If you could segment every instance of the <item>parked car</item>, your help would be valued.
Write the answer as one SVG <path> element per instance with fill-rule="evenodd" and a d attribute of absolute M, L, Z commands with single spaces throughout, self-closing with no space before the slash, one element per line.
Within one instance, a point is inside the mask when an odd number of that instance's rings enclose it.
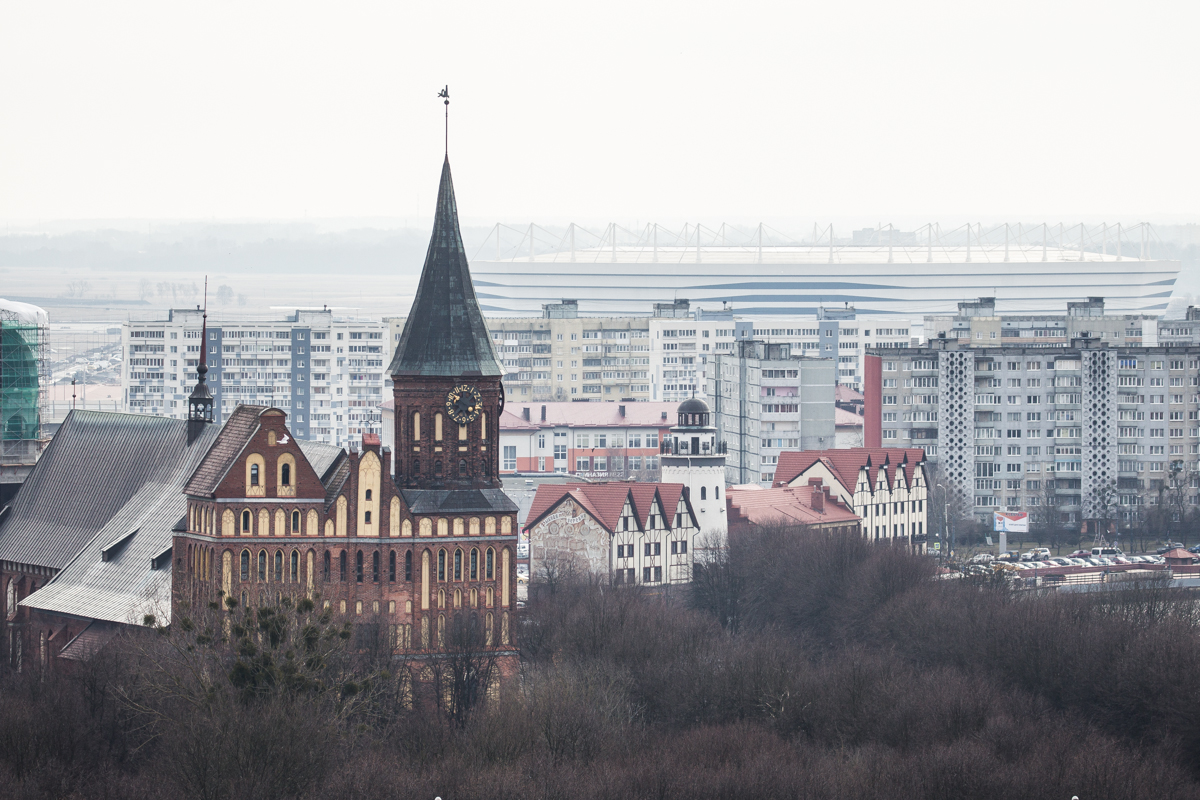
<path fill-rule="evenodd" d="M 1037 560 L 1037 554 L 1032 550 L 1026 552 L 1021 554 L 1020 559 L 1022 561 L 1032 561 Z"/>
<path fill-rule="evenodd" d="M 1177 542 L 1169 542 L 1157 549 L 1156 554 L 1161 555 L 1173 549 L 1184 547 L 1183 543 Z"/>
<path fill-rule="evenodd" d="M 1188 553 L 1189 552 L 1196 554 L 1200 554 L 1200 543 L 1188 549 Z"/>
<path fill-rule="evenodd" d="M 1089 566 L 1089 564 L 1080 558 L 1068 558 L 1067 560 L 1072 564 L 1076 566 Z"/>
<path fill-rule="evenodd" d="M 1091 555 L 1091 551 L 1086 549 L 1080 549 L 1073 552 L 1068 556 L 1071 558 L 1086 558 Z"/>
<path fill-rule="evenodd" d="M 995 560 L 995 558 L 992 554 L 984 552 L 985 553 L 978 553 L 971 558 L 969 563 L 974 564 L 988 564 Z"/>
<path fill-rule="evenodd" d="M 1144 556 L 1134 556 L 1129 557 L 1129 561 L 1134 564 L 1151 563 Z"/>
<path fill-rule="evenodd" d="M 1063 557 L 1059 557 L 1049 560 L 1054 564 L 1061 566 L 1072 566 L 1071 562 L 1067 559 Z"/>
<path fill-rule="evenodd" d="M 1128 557 L 1122 556 L 1117 556 L 1112 559 L 1116 564 L 1123 565 L 1127 565 L 1132 563 Z"/>
<path fill-rule="evenodd" d="M 1090 554 L 1094 557 L 1111 558 L 1115 556 L 1123 556 L 1124 554 L 1120 549 L 1112 546 L 1105 546 L 1101 547 L 1093 547 Z"/>
<path fill-rule="evenodd" d="M 1043 560 L 1050 559 L 1052 555 L 1051 551 L 1047 548 L 1043 547 L 1039 547 L 1031 550 L 1037 560 Z"/>
<path fill-rule="evenodd" d="M 996 561 L 1011 562 L 1016 562 L 1020 560 L 1020 554 L 1016 551 L 1007 551 L 996 557 Z"/>

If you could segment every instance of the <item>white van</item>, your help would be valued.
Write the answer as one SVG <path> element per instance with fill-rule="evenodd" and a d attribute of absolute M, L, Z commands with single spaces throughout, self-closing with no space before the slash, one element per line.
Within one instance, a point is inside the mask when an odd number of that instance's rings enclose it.
<path fill-rule="evenodd" d="M 1092 557 L 1098 558 L 1100 557 L 1111 558 L 1117 556 L 1124 556 L 1125 554 L 1118 548 L 1110 546 L 1105 546 L 1101 547 L 1093 547 L 1091 551 Z"/>

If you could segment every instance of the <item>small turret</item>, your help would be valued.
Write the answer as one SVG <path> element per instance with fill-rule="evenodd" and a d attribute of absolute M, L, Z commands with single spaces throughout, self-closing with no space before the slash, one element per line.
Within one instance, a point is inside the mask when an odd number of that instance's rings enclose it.
<path fill-rule="evenodd" d="M 189 397 L 188 404 L 188 445 L 192 444 L 208 424 L 214 422 L 214 402 L 212 393 L 206 382 L 206 377 L 208 370 L 206 362 L 207 338 L 206 321 L 207 317 L 205 300 L 205 308 L 202 318 L 202 326 L 199 361 L 197 368 L 197 383 Z"/>

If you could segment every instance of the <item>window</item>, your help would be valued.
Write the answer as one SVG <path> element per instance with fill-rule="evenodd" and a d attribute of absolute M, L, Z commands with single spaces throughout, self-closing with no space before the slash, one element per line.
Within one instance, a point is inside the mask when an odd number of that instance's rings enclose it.
<path fill-rule="evenodd" d="M 264 583 L 267 579 L 267 559 L 266 550 L 261 550 L 258 555 L 258 580 Z"/>
<path fill-rule="evenodd" d="M 252 464 L 250 470 L 250 486 L 260 486 L 260 468 L 258 464 Z"/>
<path fill-rule="evenodd" d="M 396 580 L 396 554 L 394 550 L 389 553 L 389 582 L 393 584 Z"/>
<path fill-rule="evenodd" d="M 378 552 L 372 554 L 372 579 L 374 583 L 380 583 L 380 556 Z"/>
<path fill-rule="evenodd" d="M 251 512 L 245 509 L 242 513 L 242 524 L 241 528 L 243 533 L 249 533 L 251 529 Z"/>
<path fill-rule="evenodd" d="M 438 554 L 437 567 L 437 581 L 446 581 L 446 553 L 444 550 L 440 550 Z"/>
<path fill-rule="evenodd" d="M 248 550 L 243 550 L 241 554 L 240 563 L 240 580 L 244 582 L 249 581 L 250 577 L 250 554 Z"/>
<path fill-rule="evenodd" d="M 281 466 L 281 484 L 284 486 L 291 486 L 291 465 L 286 463 Z M 257 466 L 256 464 L 252 469 L 252 483 L 256 482 Z"/>
<path fill-rule="evenodd" d="M 701 488 L 700 497 L 701 501 L 706 499 L 706 487 L 702 486 Z"/>
<path fill-rule="evenodd" d="M 463 553 L 460 549 L 456 549 L 454 556 L 454 581 L 462 581 Z"/>
<path fill-rule="evenodd" d="M 293 510 L 291 517 L 291 531 L 294 533 L 300 533 L 300 525 L 301 517 L 300 512 Z"/>
<path fill-rule="evenodd" d="M 290 560 L 290 578 L 291 582 L 295 583 L 299 581 L 299 551 L 293 551 Z"/>
<path fill-rule="evenodd" d="M 325 551 L 323 559 L 323 579 L 326 583 L 331 581 L 331 554 L 327 551 Z"/>
<path fill-rule="evenodd" d="M 282 551 L 276 551 L 274 558 L 274 580 L 277 582 L 283 582 L 283 555 Z"/>
<path fill-rule="evenodd" d="M 469 574 L 470 580 L 478 580 L 478 570 L 479 552 L 475 547 L 470 552 L 470 557 Z"/>
<path fill-rule="evenodd" d="M 516 446 L 507 445 L 503 447 L 503 469 L 516 471 L 517 463 Z"/>
<path fill-rule="evenodd" d="M 644 556 L 648 557 L 653 556 L 657 556 L 661 554 L 661 543 L 656 542 L 652 543 L 648 542 L 644 544 Z"/>
<path fill-rule="evenodd" d="M 491 548 L 487 548 L 485 556 L 485 579 L 490 580 L 494 578 L 494 550 Z"/>
<path fill-rule="evenodd" d="M 405 552 L 405 582 L 411 582 L 412 578 L 412 551 Z"/>
<path fill-rule="evenodd" d="M 339 555 L 339 579 L 342 583 L 347 581 L 347 554 L 345 551 L 341 551 Z"/>

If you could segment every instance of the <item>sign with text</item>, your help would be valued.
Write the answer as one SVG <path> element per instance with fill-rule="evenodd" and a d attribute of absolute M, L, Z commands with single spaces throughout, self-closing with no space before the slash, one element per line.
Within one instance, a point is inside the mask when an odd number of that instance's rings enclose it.
<path fill-rule="evenodd" d="M 1024 512 L 1002 512 L 996 511 L 994 514 L 994 531 L 1008 533 L 1029 533 L 1028 513 Z"/>

